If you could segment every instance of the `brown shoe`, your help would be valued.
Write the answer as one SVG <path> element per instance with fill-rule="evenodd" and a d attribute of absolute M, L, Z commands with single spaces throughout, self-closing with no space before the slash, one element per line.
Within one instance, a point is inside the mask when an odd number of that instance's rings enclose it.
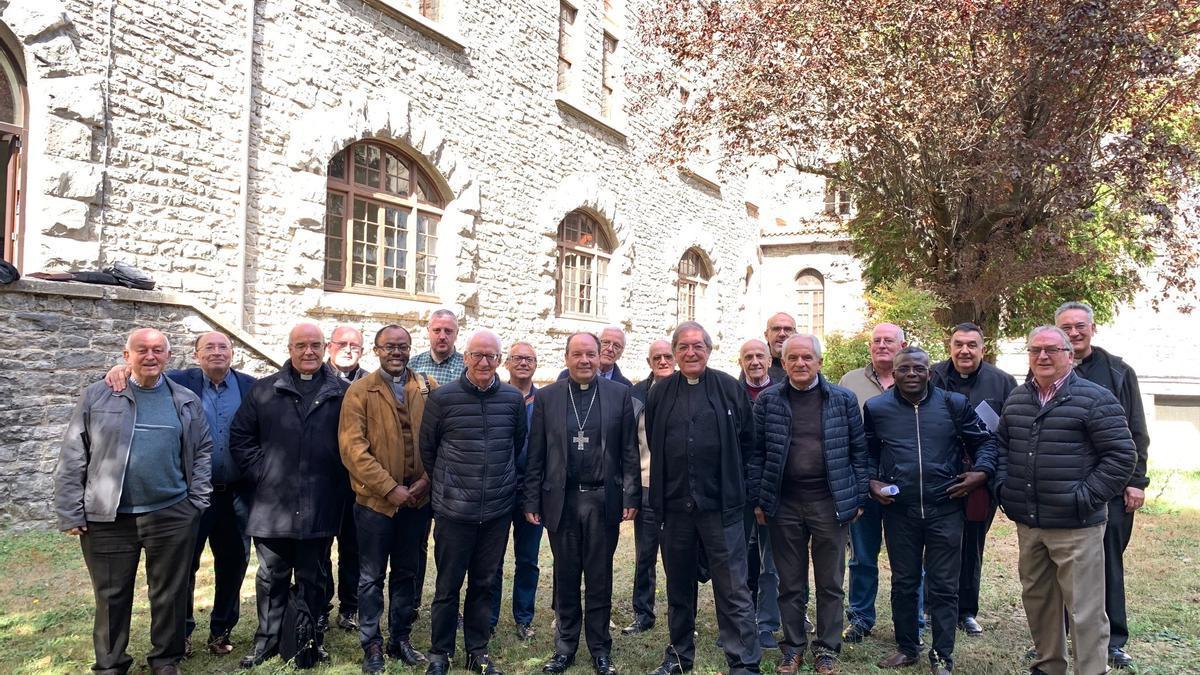
<path fill-rule="evenodd" d="M 801 658 L 800 654 L 794 652 L 784 654 L 783 658 L 778 665 L 775 672 L 779 674 L 792 674 L 797 672 L 801 666 Z"/>
<path fill-rule="evenodd" d="M 902 652 L 898 651 L 891 656 L 877 663 L 877 667 L 888 669 L 895 668 L 899 668 L 911 666 L 918 662 L 918 657 L 914 655 L 911 656 Z"/>
<path fill-rule="evenodd" d="M 234 647 L 230 639 L 228 632 L 215 636 L 210 636 L 207 646 L 208 649 L 213 655 L 222 656 L 232 653 Z"/>

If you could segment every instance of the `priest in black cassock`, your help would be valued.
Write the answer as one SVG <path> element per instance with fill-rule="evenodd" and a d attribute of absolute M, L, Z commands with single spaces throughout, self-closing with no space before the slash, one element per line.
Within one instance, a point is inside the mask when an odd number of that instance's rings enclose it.
<path fill-rule="evenodd" d="M 751 405 L 744 388 L 731 375 L 706 367 L 713 343 L 707 332 L 696 322 L 682 322 L 675 330 L 671 343 L 679 371 L 656 384 L 647 395 L 645 425 L 650 452 L 649 504 L 662 522 L 660 542 L 666 575 L 670 642 L 661 665 L 650 675 L 667 675 L 691 671 L 694 660 L 698 555 L 701 545 L 707 556 L 713 588 L 720 639 L 731 675 L 758 673 L 761 651 L 756 627 L 755 610 L 747 584 L 747 549 L 743 518 L 747 492 L 744 468 L 755 438 Z"/>
<path fill-rule="evenodd" d="M 546 525 L 554 559 L 555 608 L 557 620 L 555 653 L 542 669 L 546 673 L 562 673 L 572 665 L 579 642 L 581 623 L 596 674 L 605 675 L 618 672 L 610 659 L 612 643 L 610 632 L 613 560 L 621 521 L 634 519 L 641 500 L 640 461 L 630 388 L 598 376 L 600 340 L 590 333 L 578 333 L 567 339 L 566 363 L 569 377 L 539 390 L 533 409 L 524 486 L 524 510 L 530 523 Z M 580 595 L 581 580 L 586 580 L 585 607 L 581 607 Z"/>

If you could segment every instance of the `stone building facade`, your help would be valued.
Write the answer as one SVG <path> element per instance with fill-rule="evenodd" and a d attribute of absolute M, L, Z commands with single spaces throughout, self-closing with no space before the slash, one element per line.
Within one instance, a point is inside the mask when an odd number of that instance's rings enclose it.
<path fill-rule="evenodd" d="M 654 58 L 636 36 L 634 22 L 648 0 L 564 0 L 553 2 L 466 0 L 0 0 L 0 37 L 7 95 L 15 112 L 0 130 L 20 139 L 8 164 L 13 211 L 5 220 L 5 256 L 24 272 L 94 270 L 122 260 L 152 274 L 162 294 L 23 281 L 0 295 L 7 325 L 47 345 L 12 355 L 0 380 L 5 416 L 23 421 L 0 431 L 0 521 L 18 525 L 45 517 L 57 440 L 73 394 L 119 358 L 121 333 L 138 323 L 158 324 L 172 336 L 180 362 L 194 332 L 217 327 L 237 334 L 242 351 L 261 369 L 284 359 L 286 329 L 301 320 L 362 326 L 369 334 L 385 323 L 421 327 L 433 310 L 447 306 L 459 315 L 462 332 L 490 327 L 506 342 L 528 339 L 542 355 L 540 377 L 556 374 L 565 335 L 615 324 L 630 333 L 624 366 L 640 375 L 645 347 L 686 317 L 706 324 L 718 347 L 716 362 L 732 369 L 737 345 L 757 318 L 748 298 L 756 275 L 758 223 L 748 215 L 744 174 L 698 161 L 684 171 L 652 164 L 655 140 L 680 101 L 670 97 L 636 108 L 630 85 Z M 34 375 L 56 384 L 30 405 L 20 400 L 22 384 Z M 413 331 L 417 350 L 426 348 L 423 331 Z"/>

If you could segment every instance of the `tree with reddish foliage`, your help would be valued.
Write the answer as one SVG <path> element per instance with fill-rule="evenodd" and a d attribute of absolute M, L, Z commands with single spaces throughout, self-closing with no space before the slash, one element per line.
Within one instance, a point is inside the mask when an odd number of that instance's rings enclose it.
<path fill-rule="evenodd" d="M 661 156 L 680 163 L 715 135 L 727 157 L 778 157 L 799 172 L 823 177 L 851 193 L 856 208 L 847 225 L 869 285 L 904 277 L 950 301 L 945 322 L 976 320 L 992 333 L 1014 335 L 1051 317 L 1053 308 L 1067 298 L 1091 301 L 1103 318 L 1142 288 L 1140 271 L 1153 263 L 1157 282 L 1154 302 L 1171 297 L 1187 312 L 1200 248 L 1190 192 L 1200 164 L 1200 119 L 1197 114 L 1199 0 L 673 0 L 642 15 L 643 39 L 666 53 L 663 70 L 641 76 L 646 92 L 666 92 L 681 72 L 692 74 L 690 99 L 663 136 Z"/>

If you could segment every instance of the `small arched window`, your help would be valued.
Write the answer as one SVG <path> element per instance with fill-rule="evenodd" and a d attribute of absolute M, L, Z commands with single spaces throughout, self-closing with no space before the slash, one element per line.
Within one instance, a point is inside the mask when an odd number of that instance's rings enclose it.
<path fill-rule="evenodd" d="M 796 279 L 797 295 L 797 331 L 823 337 L 824 325 L 824 283 L 822 275 L 814 269 L 806 269 L 797 275 Z"/>
<path fill-rule="evenodd" d="M 606 304 L 608 269 L 614 245 L 604 226 L 597 220 L 583 211 L 577 210 L 570 213 L 560 222 L 557 233 L 558 251 L 558 285 L 557 302 L 559 314 L 598 318 L 604 318 L 608 309 Z"/>
<path fill-rule="evenodd" d="M 445 204 L 435 181 L 417 162 L 393 147 L 372 141 L 361 141 L 338 153 L 329 163 L 325 229 L 326 254 L 325 287 L 330 290 L 350 290 L 436 300 L 438 287 L 437 254 L 438 231 Z"/>
<path fill-rule="evenodd" d="M 698 302 L 703 299 L 709 280 L 712 274 L 708 264 L 699 250 L 695 248 L 691 248 L 682 255 L 677 267 L 677 322 L 692 321 L 696 320 L 696 310 Z"/>
<path fill-rule="evenodd" d="M 25 83 L 19 63 L 13 56 L 6 44 L 10 41 L 5 38 L 0 45 L 0 164 L 4 169 L 4 178 L 0 193 L 0 202 L 3 206 L 3 238 L 2 251 L 4 260 L 17 263 L 22 234 L 20 224 L 22 217 L 21 201 L 23 189 L 23 171 L 22 154 L 26 137 L 26 110 Z"/>

